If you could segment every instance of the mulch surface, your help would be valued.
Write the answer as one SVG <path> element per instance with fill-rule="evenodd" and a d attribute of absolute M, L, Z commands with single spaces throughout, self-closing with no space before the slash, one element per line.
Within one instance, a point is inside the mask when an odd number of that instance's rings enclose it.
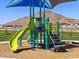
<path fill-rule="evenodd" d="M 18 50 L 19 49 L 18 53 L 13 53 L 10 49 L 8 45 L 9 44 L 0 44 L 0 57 L 14 58 L 19 59 L 75 59 L 79 58 L 79 44 L 75 45 L 68 45 L 67 50 L 67 52 L 51 52 L 50 50 L 38 49 L 32 50 L 30 47 L 29 43 L 28 42 L 24 42 L 23 45 L 23 46 L 21 49 L 19 46 Z"/>

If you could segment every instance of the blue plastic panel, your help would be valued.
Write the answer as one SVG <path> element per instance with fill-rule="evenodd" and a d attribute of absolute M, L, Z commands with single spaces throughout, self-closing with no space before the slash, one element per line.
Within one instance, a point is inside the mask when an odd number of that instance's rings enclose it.
<path fill-rule="evenodd" d="M 33 5 L 36 7 L 40 7 L 40 1 L 42 0 L 11 0 L 11 1 L 8 5 L 7 7 L 12 7 L 25 6 L 30 6 L 31 2 L 32 4 Z M 51 8 L 49 7 L 45 5 L 45 8 Z M 43 6 L 43 1 L 41 6 L 42 8 Z M 46 4 L 45 1 L 44 4 Z"/>

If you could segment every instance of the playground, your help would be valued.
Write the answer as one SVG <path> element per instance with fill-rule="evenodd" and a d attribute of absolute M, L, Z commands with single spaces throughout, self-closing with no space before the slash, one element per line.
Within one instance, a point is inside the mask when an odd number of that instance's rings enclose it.
<path fill-rule="evenodd" d="M 55 23 L 53 29 L 52 26 L 53 26 L 50 21 L 49 18 L 50 17 L 45 17 L 45 13 L 46 9 L 51 9 L 57 5 L 61 3 L 68 2 L 68 0 L 66 0 L 62 1 L 64 0 L 59 1 L 57 0 L 58 1 L 50 0 L 50 3 L 52 4 L 48 4 L 45 0 L 15 0 L 17 1 L 13 0 L 8 4 L 7 8 L 13 7 L 28 6 L 29 6 L 30 12 L 29 11 L 30 15 L 30 21 L 28 25 L 23 27 L 20 29 L 13 35 L 11 37 L 9 40 L 9 43 L 1 44 L 0 45 L 0 55 L 1 57 L 5 57 L 9 58 L 8 57 L 20 59 L 27 59 L 25 58 L 30 59 L 60 59 L 58 58 L 65 59 L 72 59 L 79 58 L 79 54 L 78 52 L 79 48 L 79 44 L 78 44 L 74 42 L 67 41 L 63 41 L 62 38 L 63 35 L 61 29 L 61 25 L 60 27 L 61 22 L 60 19 L 57 19 Z M 35 17 L 35 10 L 36 12 L 35 8 L 38 7 L 40 11 L 40 17 Z M 27 38 L 24 38 L 27 40 L 23 41 L 24 36 L 27 36 Z M 69 0 L 70 1 L 76 1 L 74 0 Z M 29 34 L 27 33 L 29 30 Z M 68 33 L 64 34 L 67 35 L 67 34 Z"/>

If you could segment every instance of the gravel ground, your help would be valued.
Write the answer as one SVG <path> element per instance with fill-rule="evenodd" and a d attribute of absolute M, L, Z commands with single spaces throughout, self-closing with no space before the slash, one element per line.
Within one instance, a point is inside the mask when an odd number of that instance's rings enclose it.
<path fill-rule="evenodd" d="M 50 50 L 38 49 L 37 49 L 34 51 L 30 49 L 30 46 L 28 42 L 24 42 L 23 45 L 22 50 L 21 50 L 17 53 L 13 53 L 9 48 L 8 44 L 0 44 L 0 57 L 12 58 L 21 59 L 79 59 L 79 44 L 75 45 L 68 46 L 67 49 L 68 52 L 60 52 L 54 53 L 56 52 L 51 52 Z M 17 49 L 22 49 L 20 47 Z"/>

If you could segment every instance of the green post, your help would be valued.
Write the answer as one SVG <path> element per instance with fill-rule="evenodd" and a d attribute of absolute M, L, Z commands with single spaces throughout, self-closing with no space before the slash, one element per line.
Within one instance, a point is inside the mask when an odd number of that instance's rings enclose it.
<path fill-rule="evenodd" d="M 19 42 L 19 45 L 22 49 L 22 37 L 21 35 Z"/>
<path fill-rule="evenodd" d="M 44 5 L 45 1 L 46 0 L 43 0 L 43 11 L 42 15 L 43 17 L 42 22 L 44 25 L 45 27 L 45 3 Z M 44 33 L 44 47 L 45 45 L 45 31 Z"/>
<path fill-rule="evenodd" d="M 41 7 L 42 2 L 40 0 L 40 17 L 41 21 L 40 19 L 40 24 L 42 24 L 42 19 L 41 12 L 42 14 Z M 40 45 L 42 45 L 42 33 L 40 33 Z"/>
<path fill-rule="evenodd" d="M 40 33 L 40 44 L 42 47 L 42 33 Z"/>
<path fill-rule="evenodd" d="M 59 22 L 57 20 L 55 27 L 55 32 L 58 37 L 59 37 Z"/>
<path fill-rule="evenodd" d="M 34 0 L 32 0 L 30 4 L 30 21 L 33 20 L 34 20 Z M 34 42 L 33 35 L 33 28 L 30 32 L 30 43 L 32 48 L 34 43 L 33 40 Z"/>
<path fill-rule="evenodd" d="M 45 49 L 48 49 L 49 48 L 49 44 L 48 35 L 48 17 L 45 21 L 45 31 L 46 29 L 45 34 Z"/>
<path fill-rule="evenodd" d="M 32 0 L 33 6 L 32 4 L 33 10 L 33 21 L 34 19 L 34 0 Z"/>
<path fill-rule="evenodd" d="M 62 39 L 62 35 L 60 29 L 60 22 L 58 20 L 58 33 L 59 31 L 58 35 L 59 39 L 63 40 Z"/>
<path fill-rule="evenodd" d="M 36 48 L 38 48 L 38 21 L 37 20 L 39 19 L 36 19 Z"/>
<path fill-rule="evenodd" d="M 30 29 L 30 44 L 32 48 L 32 39 L 33 35 L 32 37 L 32 31 Z M 32 15 L 31 10 L 32 12 L 31 2 L 30 5 L 30 22 L 32 19 Z"/>
<path fill-rule="evenodd" d="M 42 32 L 40 32 L 40 44 L 42 47 Z M 39 23 L 42 27 L 41 23 L 42 25 L 42 17 Z"/>

